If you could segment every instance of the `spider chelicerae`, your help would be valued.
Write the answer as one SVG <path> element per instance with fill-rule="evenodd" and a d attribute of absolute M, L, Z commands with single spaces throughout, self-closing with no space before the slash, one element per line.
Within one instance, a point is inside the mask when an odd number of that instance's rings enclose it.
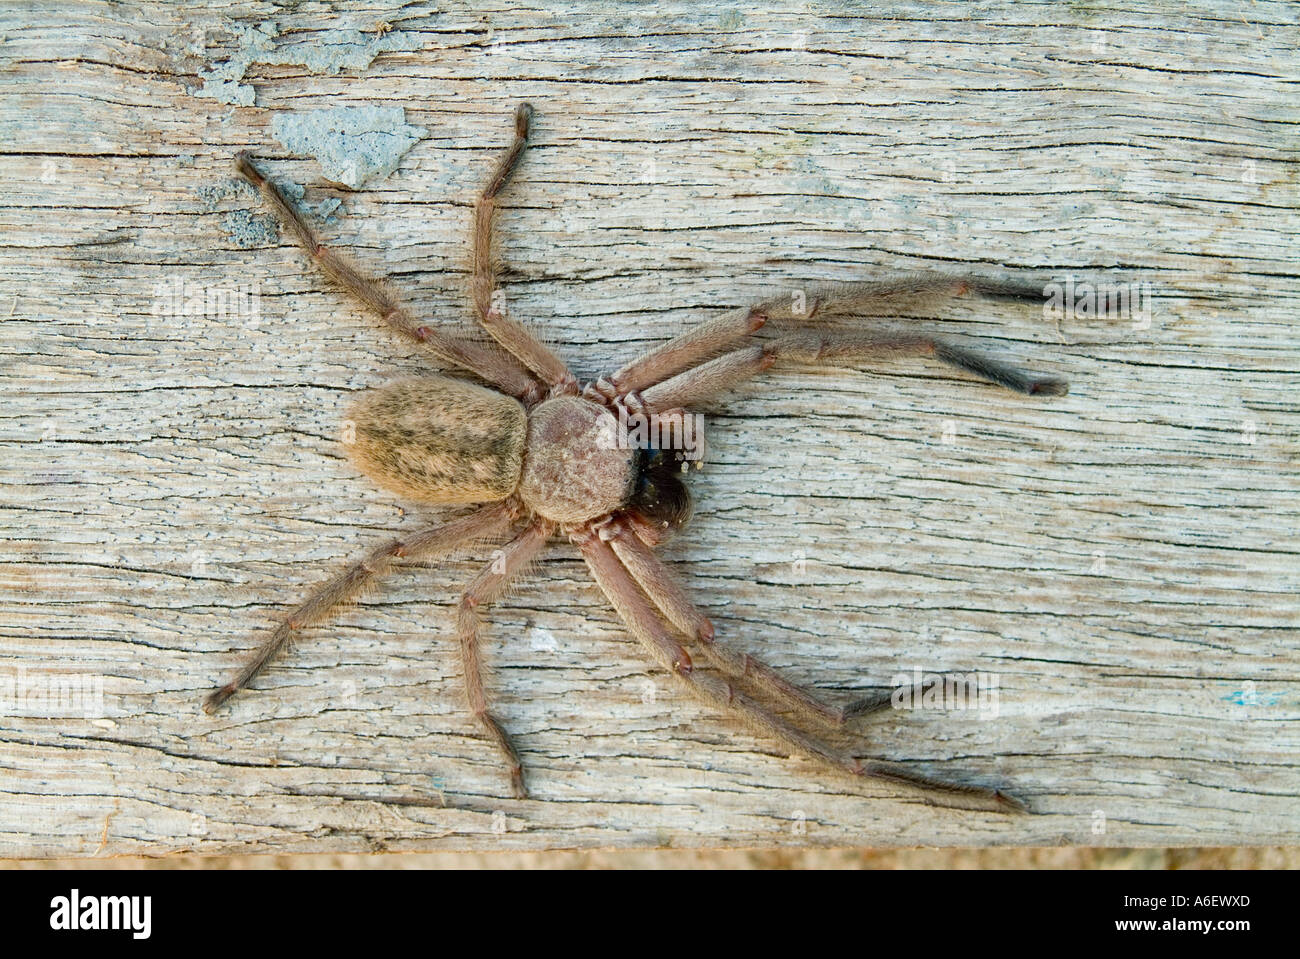
<path fill-rule="evenodd" d="M 497 599 L 555 535 L 575 545 L 612 606 L 654 661 L 702 700 L 730 711 L 793 750 L 851 775 L 901 784 L 940 804 L 1012 812 L 1026 807 L 1003 790 L 937 780 L 889 763 L 861 759 L 806 732 L 807 724 L 838 729 L 856 717 L 890 706 L 892 693 L 833 707 L 755 658 L 715 641 L 715 630 L 653 550 L 689 520 L 691 509 L 684 474 L 694 456 L 674 446 L 689 408 L 781 362 L 842 364 L 895 356 L 927 356 L 1025 394 L 1063 395 L 1064 380 L 1034 375 L 926 335 L 831 333 L 797 328 L 816 315 L 859 312 L 887 297 L 903 294 L 980 295 L 1042 302 L 1042 284 L 935 273 L 913 273 L 886 280 L 808 286 L 801 298 L 779 299 L 723 314 L 636 358 L 611 375 L 582 385 L 553 351 L 499 307 L 491 249 L 497 200 L 525 152 L 533 110 L 523 103 L 514 112 L 515 134 L 477 201 L 474 215 L 472 293 L 474 313 L 495 344 L 453 335 L 419 321 L 381 284 L 320 242 L 302 214 L 244 153 L 236 161 L 237 172 L 261 191 L 285 227 L 325 273 L 382 317 L 389 326 L 440 361 L 482 381 L 433 375 L 402 379 L 365 391 L 351 412 L 344 445 L 352 461 L 378 485 L 419 502 L 476 506 L 464 516 L 402 536 L 374 549 L 320 586 L 279 625 L 238 675 L 208 696 L 203 707 L 211 713 L 252 680 L 295 633 L 328 617 L 403 560 L 429 560 L 466 544 L 508 541 L 469 585 L 458 604 L 457 627 L 469 709 L 504 757 L 515 796 L 526 798 L 522 763 L 509 735 L 489 707 L 479 655 L 480 608 Z M 751 335 L 773 320 L 791 327 L 761 341 Z M 630 441 L 629 422 L 659 442 Z M 713 668 L 697 668 L 688 645 Z"/>

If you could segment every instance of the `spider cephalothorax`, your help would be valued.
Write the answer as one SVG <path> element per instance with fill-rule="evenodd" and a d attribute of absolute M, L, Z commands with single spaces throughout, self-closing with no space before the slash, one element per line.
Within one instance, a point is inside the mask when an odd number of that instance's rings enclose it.
<path fill-rule="evenodd" d="M 524 103 L 515 113 L 515 139 L 492 173 L 475 209 L 473 299 L 476 316 L 495 343 L 458 338 L 417 321 L 378 283 L 320 243 L 300 213 L 244 154 L 237 161 L 238 172 L 258 188 L 320 268 L 380 315 L 389 325 L 442 362 L 477 377 L 481 384 L 438 374 L 399 380 L 366 391 L 350 412 L 343 442 L 353 463 L 378 484 L 414 501 L 478 506 L 458 519 L 411 533 L 375 549 L 328 581 L 292 612 L 237 677 L 207 697 L 204 708 L 211 712 L 252 679 L 295 631 L 322 620 L 402 559 L 433 558 L 468 542 L 510 539 L 461 596 L 457 625 L 470 710 L 507 759 L 515 795 L 525 797 L 522 766 L 508 735 L 487 706 L 478 651 L 479 607 L 496 599 L 556 533 L 573 542 L 616 611 L 655 661 L 706 702 L 733 710 L 791 748 L 853 775 L 895 782 L 949 804 L 1008 811 L 1024 808 L 1019 801 L 996 789 L 945 782 L 836 750 L 777 714 L 772 706 L 831 728 L 890 704 L 889 693 L 833 708 L 762 663 L 716 642 L 714 628 L 653 552 L 653 547 L 689 521 L 692 503 L 683 476 L 703 455 L 703 433 L 692 407 L 782 361 L 832 364 L 899 355 L 925 355 L 1025 394 L 1062 395 L 1065 382 L 1028 373 L 928 336 L 881 333 L 844 335 L 798 329 L 815 314 L 850 313 L 886 297 L 912 293 L 968 293 L 1041 301 L 1041 284 L 934 274 L 910 274 L 890 280 L 805 287 L 795 302 L 770 301 L 724 314 L 583 386 L 549 347 L 493 306 L 492 223 L 497 198 L 523 153 L 533 111 Z M 759 342 L 753 334 L 782 320 L 793 327 Z M 713 670 L 697 668 L 686 645 L 702 653 Z"/>

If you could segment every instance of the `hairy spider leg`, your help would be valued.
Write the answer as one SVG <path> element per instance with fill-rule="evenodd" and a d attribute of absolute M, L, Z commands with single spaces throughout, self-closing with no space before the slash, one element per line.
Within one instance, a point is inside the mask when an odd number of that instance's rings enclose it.
<path fill-rule="evenodd" d="M 754 728 L 782 742 L 788 748 L 856 777 L 882 780 L 916 789 L 929 801 L 961 808 L 982 809 L 1001 813 L 1022 812 L 1025 808 L 1021 801 L 997 789 L 952 783 L 912 773 L 893 764 L 871 761 L 865 762 L 833 749 L 797 729 L 720 678 L 696 671 L 688 655 L 609 545 L 590 527 L 570 534 L 593 575 L 622 620 L 655 661 L 705 702 L 732 711 Z"/>
<path fill-rule="evenodd" d="M 507 761 L 514 796 L 520 799 L 527 798 L 521 762 L 510 738 L 499 721 L 489 708 L 483 683 L 479 643 L 481 623 L 479 608 L 499 598 L 510 584 L 538 554 L 546 544 L 555 528 L 553 524 L 539 520 L 505 546 L 498 555 L 471 583 L 461 598 L 458 609 L 457 630 L 462 660 L 466 695 L 470 711 L 497 745 Z"/>
<path fill-rule="evenodd" d="M 466 543 L 497 539 L 511 527 L 516 507 L 508 502 L 494 504 L 451 522 L 427 528 L 393 540 L 373 550 L 362 559 L 353 563 L 319 587 L 276 628 L 254 657 L 230 682 L 211 693 L 204 702 L 204 712 L 212 713 L 234 694 L 247 686 L 295 633 L 324 619 L 340 606 L 355 600 L 367 586 L 389 571 L 398 559 L 421 560 L 443 555 Z"/>
<path fill-rule="evenodd" d="M 496 165 L 476 203 L 473 242 L 473 299 L 475 310 L 483 327 L 500 345 L 528 368 L 549 388 L 551 396 L 577 393 L 576 379 L 561 359 L 522 324 L 509 316 L 502 303 L 494 303 L 496 279 L 492 253 L 494 220 L 497 208 L 497 196 L 512 176 L 524 151 L 530 131 L 532 106 L 522 102 L 515 111 L 515 138 Z"/>
<path fill-rule="evenodd" d="M 843 727 L 849 719 L 891 706 L 893 694 L 874 695 L 838 708 L 824 703 L 810 691 L 788 681 L 773 668 L 752 656 L 737 652 L 715 641 L 715 631 L 711 622 L 691 600 L 668 568 L 640 538 L 623 522 L 617 520 L 599 527 L 598 535 L 609 543 L 614 552 L 645 594 L 669 622 L 687 636 L 699 641 L 706 657 L 717 667 L 738 679 L 750 678 L 761 689 L 804 716 L 834 728 Z"/>
<path fill-rule="evenodd" d="M 537 398 L 541 392 L 539 384 L 515 358 L 495 348 L 449 335 L 418 321 L 401 305 L 385 283 L 365 275 L 345 257 L 321 243 L 301 212 L 278 188 L 258 170 L 247 153 L 240 153 L 236 159 L 236 168 L 239 174 L 262 193 L 285 228 L 325 274 L 379 315 L 387 325 L 442 360 L 475 374 L 508 394 L 525 400 Z"/>

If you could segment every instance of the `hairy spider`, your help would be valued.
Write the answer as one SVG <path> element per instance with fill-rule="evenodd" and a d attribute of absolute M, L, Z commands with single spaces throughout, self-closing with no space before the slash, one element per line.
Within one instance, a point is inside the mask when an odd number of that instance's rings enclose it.
<path fill-rule="evenodd" d="M 1063 380 L 1029 374 L 929 336 L 792 331 L 759 342 L 750 337 L 769 320 L 803 321 L 819 313 L 852 312 L 883 297 L 907 293 L 980 294 L 1041 301 L 1041 285 L 938 274 L 910 274 L 891 280 L 809 287 L 804 303 L 767 302 L 719 316 L 643 355 L 606 377 L 581 385 L 554 352 L 494 304 L 495 278 L 491 260 L 492 224 L 500 193 L 521 160 L 533 111 L 523 103 L 515 110 L 515 138 L 497 164 L 475 206 L 472 296 L 476 318 L 500 347 L 448 334 L 414 319 L 387 288 L 320 243 L 298 209 L 241 153 L 237 171 L 259 190 L 320 269 L 381 316 L 386 323 L 443 362 L 468 372 L 490 386 L 439 375 L 402 379 L 366 391 L 348 416 L 355 428 L 346 449 L 353 462 L 377 484 L 412 499 L 439 504 L 479 504 L 462 518 L 413 532 L 380 546 L 327 581 L 289 615 L 236 677 L 209 695 L 203 706 L 210 713 L 251 681 L 295 632 L 323 620 L 402 560 L 429 559 L 468 543 L 509 540 L 496 560 L 473 580 L 459 602 L 457 628 L 469 709 L 506 759 L 515 796 L 526 798 L 522 765 L 510 738 L 488 705 L 479 660 L 479 608 L 496 600 L 556 533 L 573 542 L 617 613 L 654 661 L 705 702 L 731 710 L 784 745 L 850 774 L 905 785 L 942 804 L 1005 811 L 1023 810 L 1023 803 L 998 789 L 946 782 L 837 750 L 778 715 L 771 705 L 831 729 L 890 704 L 889 693 L 836 708 L 785 679 L 763 662 L 715 642 L 715 630 L 652 550 L 691 516 L 682 450 L 618 441 L 613 428 L 637 418 L 653 427 L 682 416 L 687 408 L 766 370 L 776 361 L 846 363 L 897 355 L 928 356 L 1024 394 L 1064 395 Z M 716 671 L 698 670 L 684 644 L 691 643 Z"/>

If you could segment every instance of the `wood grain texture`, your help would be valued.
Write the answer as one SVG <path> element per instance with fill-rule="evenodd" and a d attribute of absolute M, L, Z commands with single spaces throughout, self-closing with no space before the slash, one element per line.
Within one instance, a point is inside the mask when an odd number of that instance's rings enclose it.
<path fill-rule="evenodd" d="M 1204 845 L 1296 842 L 1300 717 L 1297 621 L 1300 417 L 1297 345 L 1297 6 L 1283 2 L 778 5 L 567 3 L 563 13 L 451 4 L 5 4 L 0 21 L 0 856 L 733 845 Z M 804 283 L 928 269 L 1148 283 L 1149 320 L 1046 317 L 1033 307 L 969 298 L 901 304 L 895 320 L 1072 380 L 1065 399 L 1015 397 L 921 361 L 889 360 L 868 371 L 778 371 L 708 408 L 710 463 L 695 480 L 696 522 L 663 552 L 727 639 L 841 703 L 910 670 L 978 672 L 997 680 L 998 715 L 924 709 L 863 723 L 860 751 L 932 775 L 1014 788 L 1036 814 L 1016 818 L 932 808 L 897 789 L 839 779 L 686 697 L 645 663 L 567 543 L 552 546 L 527 581 L 490 612 L 485 652 L 496 711 L 517 738 L 535 799 L 513 801 L 497 755 L 464 710 L 452 624 L 457 592 L 489 558 L 483 551 L 395 575 L 332 626 L 311 631 L 223 714 L 206 718 L 198 705 L 309 586 L 386 538 L 439 516 L 373 488 L 349 466 L 338 443 L 340 416 L 360 389 L 424 369 L 418 357 L 313 271 L 230 169 L 236 151 L 250 148 L 279 182 L 302 185 L 325 238 L 390 277 L 414 310 L 436 322 L 466 325 L 471 206 L 524 98 L 537 107 L 533 144 L 501 202 L 502 280 L 513 316 L 529 318 L 583 378 L 605 372 L 703 319 Z M 398 106 L 422 136 L 392 174 L 352 191 L 326 183 L 314 157 L 288 154 L 271 133 L 276 115 L 343 106 Z M 90 695 L 90 710 L 39 700 L 62 682 Z M 176 290 L 208 298 L 191 312 L 172 308 Z"/>

